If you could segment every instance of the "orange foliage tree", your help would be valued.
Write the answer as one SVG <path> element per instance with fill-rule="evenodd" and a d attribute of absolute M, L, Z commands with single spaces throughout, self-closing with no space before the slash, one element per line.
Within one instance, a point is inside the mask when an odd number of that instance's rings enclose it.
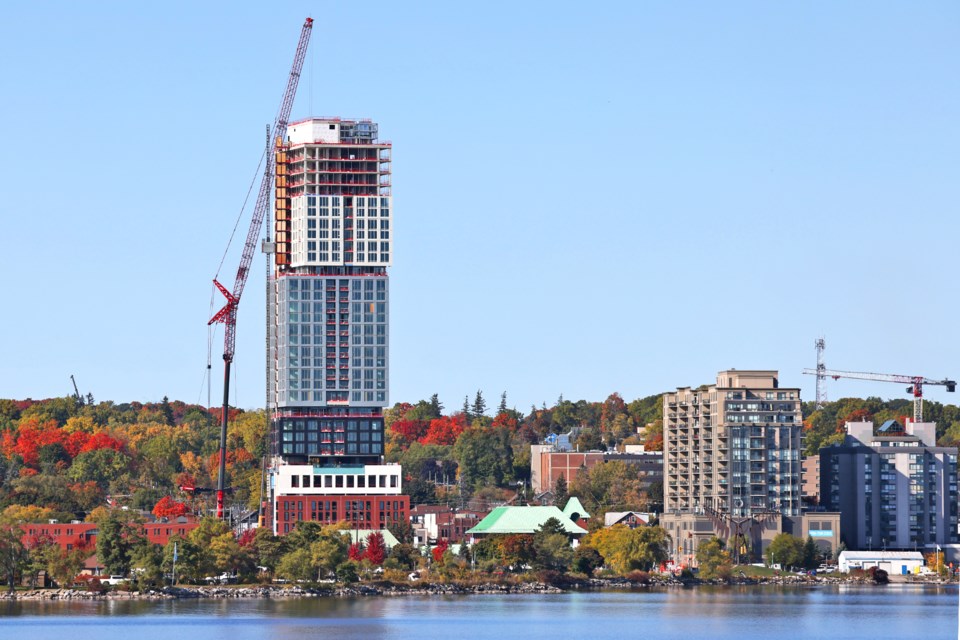
<path fill-rule="evenodd" d="M 174 500 L 169 496 L 165 496 L 157 502 L 152 511 L 157 518 L 175 518 L 186 515 L 190 512 L 186 504 Z"/>

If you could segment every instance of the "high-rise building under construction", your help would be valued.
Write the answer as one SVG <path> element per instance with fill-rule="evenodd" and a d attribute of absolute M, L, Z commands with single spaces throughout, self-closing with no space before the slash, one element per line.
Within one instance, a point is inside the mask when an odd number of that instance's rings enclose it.
<path fill-rule="evenodd" d="M 389 291 L 387 269 L 392 260 L 391 143 L 379 141 L 376 122 L 335 118 L 311 118 L 288 125 L 286 142 L 277 148 L 272 279 L 268 287 L 268 402 L 272 411 L 271 444 L 275 464 L 271 479 L 274 531 L 284 534 L 296 520 L 351 521 L 361 528 L 379 528 L 396 519 L 406 519 L 408 501 L 400 493 L 399 466 L 382 464 L 385 440 L 383 410 L 389 400 Z"/>

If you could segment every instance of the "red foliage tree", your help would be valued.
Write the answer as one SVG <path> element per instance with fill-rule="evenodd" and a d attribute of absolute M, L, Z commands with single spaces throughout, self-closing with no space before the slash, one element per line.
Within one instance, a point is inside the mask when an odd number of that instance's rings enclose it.
<path fill-rule="evenodd" d="M 239 546 L 243 547 L 247 547 L 251 545 L 255 539 L 256 535 L 257 529 L 253 528 L 249 528 L 244 531 L 238 539 Z"/>
<path fill-rule="evenodd" d="M 441 539 L 435 547 L 431 551 L 434 562 L 441 565 L 443 564 L 443 554 L 447 551 L 449 544 L 446 539 Z"/>
<path fill-rule="evenodd" d="M 516 433 L 518 429 L 518 423 L 515 417 L 510 412 L 504 412 L 497 414 L 491 424 L 495 427 L 507 427 L 512 433 Z"/>
<path fill-rule="evenodd" d="M 365 558 L 375 565 L 381 565 L 385 560 L 387 551 L 385 543 L 384 536 L 379 532 L 374 532 L 368 536 L 366 549 L 364 553 Z"/>
<path fill-rule="evenodd" d="M 364 556 L 364 547 L 362 542 L 357 542 L 351 544 L 348 549 L 348 558 L 351 560 L 358 561 L 358 562 L 362 560 Z"/>
<path fill-rule="evenodd" d="M 463 414 L 457 414 L 454 416 L 445 416 L 431 420 L 429 428 L 426 434 L 421 440 L 421 444 L 450 445 L 455 444 L 457 439 L 466 428 L 466 422 Z"/>
<path fill-rule="evenodd" d="M 164 496 L 155 505 L 152 512 L 157 518 L 174 518 L 189 514 L 189 509 L 186 504 L 174 500 L 169 496 Z"/>
<path fill-rule="evenodd" d="M 6 457 L 10 458 L 15 455 L 21 456 L 25 465 L 33 468 L 39 464 L 39 451 L 42 447 L 54 444 L 65 444 L 66 437 L 64 433 L 58 426 L 55 420 L 50 420 L 42 424 L 34 418 L 23 422 L 16 431 L 9 431 L 5 433 L 0 448 Z"/>
<path fill-rule="evenodd" d="M 414 420 L 398 419 L 391 426 L 391 431 L 401 437 L 408 443 L 418 441 L 426 435 L 429 425 L 425 421 L 419 420 Z"/>

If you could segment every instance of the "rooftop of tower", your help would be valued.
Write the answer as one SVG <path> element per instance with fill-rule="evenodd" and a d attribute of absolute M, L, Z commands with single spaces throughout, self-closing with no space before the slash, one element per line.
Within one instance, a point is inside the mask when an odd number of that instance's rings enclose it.
<path fill-rule="evenodd" d="M 287 128 L 287 134 L 290 144 L 294 145 L 303 144 L 370 144 L 389 145 L 389 142 L 378 142 L 378 124 L 369 119 L 350 119 L 335 117 L 312 117 L 290 123 Z"/>

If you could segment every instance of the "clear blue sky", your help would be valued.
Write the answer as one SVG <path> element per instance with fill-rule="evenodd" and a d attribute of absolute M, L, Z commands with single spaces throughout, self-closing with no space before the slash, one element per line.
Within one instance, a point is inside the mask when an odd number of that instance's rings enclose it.
<path fill-rule="evenodd" d="M 100 401 L 203 401 L 211 282 L 258 161 L 265 127 L 276 111 L 304 16 L 317 19 L 294 114 L 373 118 L 394 146 L 395 260 L 391 272 L 391 401 L 415 401 L 436 392 L 450 409 L 480 388 L 494 406 L 502 390 L 519 410 L 564 398 L 598 400 L 617 390 L 627 399 L 713 381 L 718 369 L 779 368 L 783 386 L 800 386 L 811 400 L 815 381 L 799 372 L 815 364 L 814 339 L 825 334 L 827 365 L 838 369 L 960 377 L 958 277 L 960 154 L 960 3 L 834 2 L 369 3 L 304 1 L 276 3 L 6 3 L 0 11 L 0 111 L 5 143 L 0 165 L 5 244 L 0 256 L 4 300 L 0 323 L 0 397 L 48 397 L 70 393 L 70 373 Z M 240 310 L 234 403 L 249 409 L 263 403 L 263 257 L 258 253 Z M 895 385 L 831 381 L 830 396 L 904 396 Z M 220 401 L 222 333 L 214 345 L 214 405 Z M 241 247 L 236 241 L 221 276 L 232 286 Z M 957 402 L 940 388 L 930 388 L 930 399 Z"/>

